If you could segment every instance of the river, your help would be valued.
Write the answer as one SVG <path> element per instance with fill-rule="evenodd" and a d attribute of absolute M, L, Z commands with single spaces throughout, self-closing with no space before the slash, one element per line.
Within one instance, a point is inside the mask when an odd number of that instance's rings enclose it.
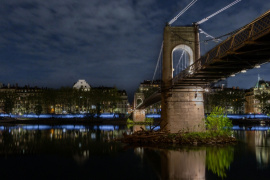
<path fill-rule="evenodd" d="M 112 179 L 201 179 L 266 179 L 270 179 L 270 127 L 266 126 L 240 127 L 234 126 L 234 135 L 240 142 L 236 145 L 214 146 L 189 146 L 181 147 L 177 146 L 159 147 L 134 147 L 111 140 L 122 137 L 123 132 L 131 133 L 135 130 L 140 129 L 140 127 L 130 127 L 114 125 L 98 125 L 94 126 L 72 125 L 51 126 L 45 125 L 21 125 L 9 126 L 5 126 L 0 126 L 0 159 L 1 179 Z"/>

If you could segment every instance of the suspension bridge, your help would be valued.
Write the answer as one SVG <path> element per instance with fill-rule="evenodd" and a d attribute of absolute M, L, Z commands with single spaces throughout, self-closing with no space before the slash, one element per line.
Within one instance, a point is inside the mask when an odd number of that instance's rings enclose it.
<path fill-rule="evenodd" d="M 180 16 L 196 3 L 196 0 L 193 0 L 190 4 L 168 23 L 164 29 L 163 40 L 153 78 L 153 81 L 159 65 L 162 66 L 162 82 L 160 90 L 138 105 L 135 102 L 135 109 L 133 118 L 139 120 L 144 119 L 144 108 L 161 101 L 161 106 L 162 110 L 161 117 L 162 121 L 161 126 L 173 132 L 177 132 L 182 129 L 193 131 L 203 131 L 202 119 L 204 118 L 203 95 L 204 89 L 208 87 L 210 83 L 216 82 L 231 76 L 235 76 L 237 73 L 244 72 L 248 69 L 259 68 L 261 65 L 270 61 L 270 11 L 268 11 L 248 24 L 232 32 L 227 34 L 228 38 L 221 43 L 220 37 L 213 37 L 198 27 L 200 25 L 216 15 L 240 2 L 242 0 L 237 0 L 213 14 L 190 26 L 179 26 L 175 27 L 171 26 Z M 201 57 L 200 54 L 200 44 L 199 35 L 200 33 L 205 35 L 215 41 L 220 43 Z M 178 57 L 176 61 L 174 55 L 178 53 Z"/>

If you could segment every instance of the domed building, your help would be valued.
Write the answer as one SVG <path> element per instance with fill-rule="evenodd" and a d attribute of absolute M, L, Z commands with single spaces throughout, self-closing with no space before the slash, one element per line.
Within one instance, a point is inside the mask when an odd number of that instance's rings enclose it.
<path fill-rule="evenodd" d="M 73 88 L 85 90 L 83 91 L 90 91 L 91 87 L 90 86 L 86 81 L 86 80 L 81 79 L 83 80 L 78 80 L 73 86 Z"/>

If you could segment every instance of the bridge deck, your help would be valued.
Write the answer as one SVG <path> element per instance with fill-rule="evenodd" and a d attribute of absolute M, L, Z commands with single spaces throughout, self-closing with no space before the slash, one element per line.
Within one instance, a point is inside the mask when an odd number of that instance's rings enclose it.
<path fill-rule="evenodd" d="M 268 11 L 247 25 L 243 27 L 237 32 L 218 45 L 207 53 L 193 64 L 179 74 L 173 79 L 173 83 L 174 87 L 191 85 L 202 86 L 212 82 L 226 78 L 233 74 L 237 74 L 243 70 L 251 69 L 257 66 L 270 61 L 270 11 Z"/>

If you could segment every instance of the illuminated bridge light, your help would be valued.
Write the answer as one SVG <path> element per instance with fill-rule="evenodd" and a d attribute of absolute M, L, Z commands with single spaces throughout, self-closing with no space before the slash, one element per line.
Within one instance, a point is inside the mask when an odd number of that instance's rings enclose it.
<path fill-rule="evenodd" d="M 243 73 L 244 73 L 248 72 L 245 70 L 240 71 Z"/>
<path fill-rule="evenodd" d="M 260 68 L 262 66 L 258 65 L 255 65 L 255 68 Z"/>

